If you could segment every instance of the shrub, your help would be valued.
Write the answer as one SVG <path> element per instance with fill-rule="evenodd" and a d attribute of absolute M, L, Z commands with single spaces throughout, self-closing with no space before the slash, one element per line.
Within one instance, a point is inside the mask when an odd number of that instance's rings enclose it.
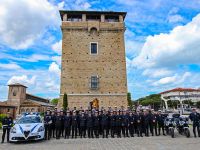
<path fill-rule="evenodd" d="M 2 123 L 0 121 L 0 129 L 2 129 Z"/>
<path fill-rule="evenodd" d="M 2 122 L 4 117 L 6 117 L 6 114 L 0 114 L 0 122 Z"/>

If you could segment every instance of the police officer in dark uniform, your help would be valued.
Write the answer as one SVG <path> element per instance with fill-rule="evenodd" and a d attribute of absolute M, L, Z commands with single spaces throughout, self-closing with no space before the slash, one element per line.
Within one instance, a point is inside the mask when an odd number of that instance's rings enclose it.
<path fill-rule="evenodd" d="M 108 138 L 109 130 L 109 117 L 106 111 L 107 110 L 104 110 L 102 115 L 101 118 L 100 122 L 101 122 L 102 132 L 102 136 L 104 139 L 105 135 L 107 139 Z"/>
<path fill-rule="evenodd" d="M 193 133 L 195 138 L 196 136 L 196 127 L 197 129 L 198 135 L 200 138 L 200 131 L 199 124 L 200 118 L 200 114 L 198 113 L 197 112 L 195 108 L 193 108 L 192 112 L 189 116 L 190 119 L 193 123 Z"/>
<path fill-rule="evenodd" d="M 53 111 L 51 112 L 52 122 L 51 127 L 52 131 L 51 135 L 52 135 L 54 139 L 55 137 L 55 130 L 56 116 L 55 111 Z"/>
<path fill-rule="evenodd" d="M 95 111 L 95 114 L 93 118 L 94 120 L 94 133 L 96 138 L 99 138 L 99 133 L 100 121 L 99 114 L 98 116 L 98 111 Z"/>
<path fill-rule="evenodd" d="M 129 127 L 129 117 L 125 110 L 123 111 L 122 120 L 122 124 L 121 122 L 122 128 L 122 133 L 124 137 L 129 137 L 128 130 L 129 130 L 128 125 Z"/>
<path fill-rule="evenodd" d="M 64 121 L 65 135 L 65 139 L 68 138 L 69 138 L 71 130 L 71 118 L 70 111 L 67 111 L 65 117 L 64 116 Z"/>
<path fill-rule="evenodd" d="M 45 116 L 44 115 L 44 120 L 45 134 L 45 140 L 50 140 L 52 131 L 51 126 L 52 128 L 51 124 L 52 126 L 52 117 L 50 113 L 50 110 L 48 109 Z"/>
<path fill-rule="evenodd" d="M 80 118 L 79 116 L 80 128 L 80 135 L 81 139 L 83 136 L 85 139 L 86 135 L 86 117 L 84 111 L 82 111 L 81 114 Z"/>
<path fill-rule="evenodd" d="M 117 137 L 120 138 L 121 138 L 122 122 L 122 119 L 121 110 L 119 110 L 117 115 L 116 118 L 116 129 Z"/>
<path fill-rule="evenodd" d="M 10 130 L 12 126 L 13 122 L 13 118 L 10 116 L 10 112 L 7 112 L 7 116 L 3 118 L 2 122 L 2 126 L 3 130 L 2 139 L 1 143 L 4 143 L 5 136 L 7 133 L 7 142 L 9 142 L 9 138 Z"/>
<path fill-rule="evenodd" d="M 103 113 L 103 109 L 105 108 L 101 107 L 101 111 L 100 109 L 98 116 L 99 114 L 99 135 L 102 135 L 103 133 L 101 122 Z"/>
<path fill-rule="evenodd" d="M 161 110 L 159 110 L 157 116 L 156 120 L 157 118 L 158 127 L 158 135 L 160 135 L 160 132 L 162 128 L 163 135 L 165 135 L 164 126 L 164 124 L 165 116 L 161 114 Z"/>
<path fill-rule="evenodd" d="M 155 133 L 157 136 L 157 129 L 156 120 L 156 116 L 151 109 L 150 111 L 149 109 L 149 115 L 148 113 L 149 119 L 149 123 L 150 131 L 153 137 L 154 135 L 154 130 L 155 128 Z"/>
<path fill-rule="evenodd" d="M 134 127 L 135 119 L 135 114 L 134 116 L 133 112 L 129 112 L 129 119 L 128 117 L 129 121 L 129 132 L 131 137 L 135 137 L 134 136 L 135 127 L 134 129 L 135 125 Z"/>
<path fill-rule="evenodd" d="M 110 111 L 110 130 L 111 136 L 113 139 L 116 132 L 116 115 L 112 113 L 114 112 L 112 111 Z"/>
<path fill-rule="evenodd" d="M 64 137 L 64 121 L 65 115 L 63 109 L 61 109 L 60 114 L 62 119 L 61 122 L 61 136 Z"/>
<path fill-rule="evenodd" d="M 72 130 L 72 138 L 75 138 L 73 137 L 77 138 L 78 124 L 78 118 L 77 113 L 74 109 L 72 116 L 72 124 L 71 122 Z"/>
<path fill-rule="evenodd" d="M 57 111 L 56 119 L 55 123 L 56 135 L 56 139 L 60 139 L 61 133 L 62 117 L 60 114 L 60 111 Z"/>
<path fill-rule="evenodd" d="M 86 120 L 87 132 L 88 138 L 93 138 L 93 117 L 91 111 L 89 111 L 87 117 L 86 115 Z"/>
<path fill-rule="evenodd" d="M 136 117 L 136 125 L 138 138 L 139 136 L 142 137 L 143 137 L 142 133 L 144 132 L 144 116 L 142 112 L 141 111 L 137 111 L 137 113 L 135 117 Z"/>
<path fill-rule="evenodd" d="M 147 110 L 144 110 L 143 115 L 144 113 L 144 119 L 143 126 L 143 130 L 145 134 L 145 136 L 149 137 L 149 116 L 150 116 Z"/>

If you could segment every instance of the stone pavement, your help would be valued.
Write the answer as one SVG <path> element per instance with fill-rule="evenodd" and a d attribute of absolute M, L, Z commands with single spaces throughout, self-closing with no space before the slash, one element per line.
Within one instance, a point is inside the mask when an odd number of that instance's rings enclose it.
<path fill-rule="evenodd" d="M 144 137 L 122 138 L 115 138 L 101 139 L 103 138 L 95 139 L 87 139 L 89 138 L 83 139 L 78 138 L 76 139 L 61 139 L 59 140 L 53 139 L 49 141 L 32 142 L 24 143 L 18 143 L 16 144 L 12 143 L 8 143 L 0 144 L 0 150 L 186 150 L 199 149 L 200 145 L 200 138 L 193 138 L 195 137 L 186 138 L 185 136 L 179 135 L 176 132 L 176 137 L 174 138 L 169 137 L 171 136 L 164 136 Z"/>

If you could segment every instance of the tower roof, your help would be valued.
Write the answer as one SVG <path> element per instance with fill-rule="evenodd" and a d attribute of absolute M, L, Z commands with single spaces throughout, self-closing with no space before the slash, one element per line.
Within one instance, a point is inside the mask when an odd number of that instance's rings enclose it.
<path fill-rule="evenodd" d="M 125 19 L 125 17 L 127 13 L 128 12 L 122 12 L 108 11 L 82 11 L 68 10 L 61 10 L 59 11 L 61 16 L 66 13 L 68 14 L 72 14 L 77 15 L 84 14 L 88 15 L 86 14 L 93 15 L 98 15 L 102 14 L 113 15 L 122 15 Z"/>
<path fill-rule="evenodd" d="M 28 88 L 26 86 L 19 83 L 15 83 L 7 85 L 10 86 L 22 86 L 26 88 Z"/>

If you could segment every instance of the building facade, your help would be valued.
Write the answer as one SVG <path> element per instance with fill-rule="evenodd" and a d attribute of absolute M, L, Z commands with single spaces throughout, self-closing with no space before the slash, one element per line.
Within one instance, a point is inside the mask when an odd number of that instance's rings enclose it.
<path fill-rule="evenodd" d="M 108 106 L 113 107 L 120 107 L 122 106 L 127 107 L 127 86 L 126 69 L 125 48 L 124 37 L 125 27 L 124 20 L 127 13 L 123 12 L 90 11 L 60 11 L 60 15 L 62 20 L 62 24 L 61 26 L 63 38 L 62 39 L 62 62 L 61 77 L 60 100 L 57 106 L 62 107 L 63 103 L 63 96 L 65 92 L 68 97 L 68 104 L 69 108 L 80 107 L 87 108 L 95 105 L 95 107 L 102 107 L 107 108 Z"/>
<path fill-rule="evenodd" d="M 47 108 L 52 108 L 53 110 L 54 105 L 51 105 L 48 99 L 46 99 L 30 94 L 26 93 L 26 89 L 27 87 L 21 84 L 17 83 L 8 85 L 9 86 L 8 95 L 8 100 L 0 103 L 0 112 L 5 112 L 3 113 L 10 112 L 15 115 L 13 116 L 20 114 L 24 112 L 43 112 L 47 110 Z"/>
<path fill-rule="evenodd" d="M 200 89 L 184 88 L 176 88 L 174 89 L 168 90 L 161 93 L 159 94 L 161 94 L 161 98 L 165 103 L 165 108 L 168 109 L 168 105 L 167 103 L 169 100 L 174 101 L 179 101 L 181 105 L 182 105 L 184 101 L 191 101 L 195 103 L 199 101 L 200 101 Z"/>

